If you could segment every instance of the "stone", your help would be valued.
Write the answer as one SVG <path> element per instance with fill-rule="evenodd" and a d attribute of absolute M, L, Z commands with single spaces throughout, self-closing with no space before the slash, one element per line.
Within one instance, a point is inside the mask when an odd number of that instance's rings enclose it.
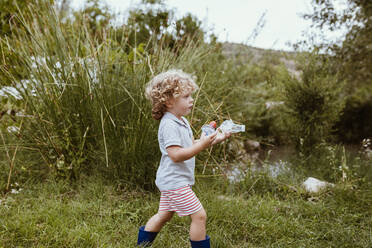
<path fill-rule="evenodd" d="M 316 193 L 325 188 L 329 186 L 333 187 L 334 185 L 334 184 L 323 181 L 320 180 L 312 177 L 308 177 L 303 183 L 303 187 L 304 186 L 306 191 L 313 193 Z"/>
<path fill-rule="evenodd" d="M 257 141 L 247 139 L 247 140 L 244 141 L 244 147 L 247 152 L 256 151 L 260 150 L 260 143 Z"/>

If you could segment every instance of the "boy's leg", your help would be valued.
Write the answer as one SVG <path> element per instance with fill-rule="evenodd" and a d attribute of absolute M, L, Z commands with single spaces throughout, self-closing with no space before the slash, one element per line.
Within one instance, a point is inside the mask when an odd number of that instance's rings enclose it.
<path fill-rule="evenodd" d="M 159 211 L 159 212 L 150 218 L 146 224 L 145 229 L 145 231 L 152 232 L 159 232 L 166 222 L 170 220 L 173 216 L 174 212 L 164 211 Z"/>
<path fill-rule="evenodd" d="M 190 215 L 191 219 L 190 234 L 190 240 L 194 241 L 198 241 L 205 240 L 206 238 L 206 222 L 207 216 L 205 211 L 203 207 L 202 209 L 195 213 Z"/>
<path fill-rule="evenodd" d="M 174 212 L 159 211 L 157 214 L 150 218 L 151 219 L 147 222 L 146 226 L 141 226 L 139 229 L 137 242 L 137 246 L 147 247 L 151 245 L 155 239 L 158 233 L 166 222 L 170 220 L 172 217 Z"/>

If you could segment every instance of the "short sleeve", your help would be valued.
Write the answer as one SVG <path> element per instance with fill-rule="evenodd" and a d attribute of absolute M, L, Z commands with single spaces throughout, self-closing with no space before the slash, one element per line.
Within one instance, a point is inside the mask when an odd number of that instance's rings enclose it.
<path fill-rule="evenodd" d="M 173 145 L 181 146 L 182 148 L 181 136 L 178 129 L 178 125 L 172 121 L 171 120 L 169 121 L 165 121 L 163 126 L 161 135 L 163 140 L 164 148 L 166 148 Z"/>

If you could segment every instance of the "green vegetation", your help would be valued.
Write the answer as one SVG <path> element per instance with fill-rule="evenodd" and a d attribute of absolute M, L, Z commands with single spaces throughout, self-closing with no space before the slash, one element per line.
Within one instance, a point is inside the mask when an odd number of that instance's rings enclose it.
<path fill-rule="evenodd" d="M 194 188 L 208 213 L 208 233 L 211 237 L 212 247 L 361 247 L 370 247 L 372 243 L 371 192 L 358 190 L 352 191 L 341 186 L 312 196 L 305 193 L 296 184 L 288 185 L 288 181 L 265 179 L 264 175 L 254 177 L 256 184 L 250 186 L 248 191 L 236 188 L 233 194 L 218 180 L 209 181 L 205 179 L 198 179 Z M 64 182 L 47 182 L 28 185 L 18 194 L 12 194 L 1 201 L 0 226 L 0 246 L 5 247 L 134 247 L 139 226 L 144 224 L 158 209 L 159 194 L 127 189 L 125 185 L 104 181 L 98 178 L 87 178 L 76 184 L 71 185 Z M 187 217 L 180 218 L 176 215 L 163 229 L 152 247 L 189 247 L 188 232 L 190 221 Z M 273 185 L 282 189 L 268 193 L 265 188 L 274 189 Z"/>
<path fill-rule="evenodd" d="M 116 18 L 97 0 L 90 0 L 82 10 L 69 11 L 66 1 L 59 2 L 59 9 L 47 1 L 32 1 L 15 7 L 13 0 L 1 3 L 0 77 L 0 247 L 130 247 L 134 245 L 138 227 L 157 211 L 159 196 L 153 183 L 160 156 L 157 140 L 158 121 L 151 119 L 150 103 L 144 96 L 144 87 L 153 75 L 171 68 L 178 68 L 195 75 L 200 89 L 195 95 L 194 109 L 188 118 L 197 138 L 203 124 L 215 119 L 219 123 L 229 118 L 246 126 L 246 132 L 234 136 L 226 142 L 198 155 L 196 165 L 197 182 L 194 188 L 208 213 L 208 230 L 214 247 L 368 247 L 372 245 L 371 193 L 372 172 L 369 116 L 371 103 L 367 71 L 370 54 L 364 52 L 361 67 L 353 76 L 353 61 L 342 60 L 336 49 L 330 54 L 321 53 L 323 47 L 314 47 L 306 52 L 265 51 L 236 44 L 221 44 L 203 29 L 200 21 L 190 14 L 176 20 L 174 10 L 169 10 L 162 0 L 145 0 L 130 12 L 127 20 L 121 27 L 109 24 Z M 153 247 L 188 247 L 188 218 L 176 217 L 163 230 Z M 300 185 L 309 175 L 330 182 L 336 185 L 314 195 L 306 192 Z M 270 161 L 270 150 L 280 147 L 294 147 L 294 153 L 284 161 L 279 160 L 278 173 L 274 175 L 271 170 L 275 164 Z M 267 159 L 255 158 L 251 140 L 259 142 L 261 151 Z M 361 32 L 357 41 L 362 42 L 371 33 L 366 29 L 352 29 L 350 34 Z M 231 183 L 228 176 L 236 170 L 242 175 L 239 182 Z M 357 148 L 354 152 L 340 141 L 357 142 Z M 358 9 L 360 15 L 370 13 L 367 3 Z M 358 45 L 348 38 L 341 50 Z M 314 1 L 314 6 L 318 6 L 331 1 Z M 324 17 L 313 18 L 314 22 L 325 21 Z M 350 1 L 359 6 L 364 1 Z M 361 18 L 369 25 L 370 19 Z"/>
<path fill-rule="evenodd" d="M 372 73 L 370 69 L 372 65 L 372 54 L 370 45 L 370 41 L 372 37 L 372 2 L 367 0 L 350 0 L 344 1 L 346 8 L 342 11 L 337 8 L 337 1 L 333 0 L 313 0 L 313 11 L 304 16 L 308 19 L 312 20 L 313 26 L 325 30 L 342 30 L 345 35 L 339 42 L 332 42 L 324 40 L 319 44 L 306 44 L 313 49 L 320 49 L 332 54 L 331 59 L 333 71 L 339 73 L 339 81 L 346 80 L 345 99 L 346 102 L 344 110 L 337 125 L 338 129 L 337 132 L 343 142 L 357 142 L 366 137 L 370 137 L 372 133 L 372 128 L 369 124 L 372 120 Z"/>
<path fill-rule="evenodd" d="M 315 57 L 307 56 L 301 65 L 304 67 L 300 80 L 289 80 L 283 84 L 284 98 L 283 100 L 288 110 L 289 122 L 293 128 L 293 139 L 294 139 L 299 151 L 309 156 L 313 151 L 314 146 L 328 140 L 330 133 L 344 106 L 344 101 L 342 91 L 344 86 L 343 82 L 338 82 L 337 75 L 333 75 L 326 65 L 327 63 L 319 64 L 319 56 Z"/>

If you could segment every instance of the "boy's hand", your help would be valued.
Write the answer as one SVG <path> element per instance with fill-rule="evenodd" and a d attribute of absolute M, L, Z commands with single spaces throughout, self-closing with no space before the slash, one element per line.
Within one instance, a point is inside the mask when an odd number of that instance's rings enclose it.
<path fill-rule="evenodd" d="M 218 132 L 215 132 L 207 136 L 206 136 L 204 132 L 203 131 L 199 140 L 203 145 L 204 149 L 207 148 L 212 145 L 215 139 L 216 139 L 217 133 Z"/>
<path fill-rule="evenodd" d="M 219 143 L 225 140 L 231 136 L 231 132 L 222 132 L 220 128 L 218 128 L 216 134 L 217 132 L 216 138 L 213 140 L 212 145 L 214 145 Z"/>

